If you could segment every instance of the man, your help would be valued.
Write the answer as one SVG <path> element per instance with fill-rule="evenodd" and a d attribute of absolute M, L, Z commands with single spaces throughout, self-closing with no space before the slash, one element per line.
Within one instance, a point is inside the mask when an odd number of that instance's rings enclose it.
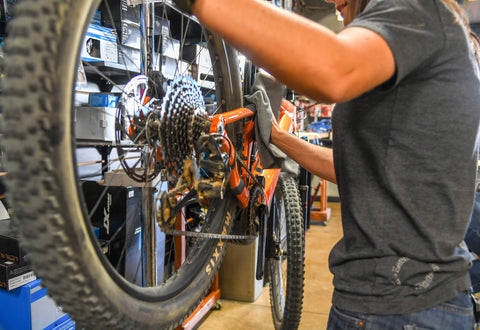
<path fill-rule="evenodd" d="M 478 73 L 461 10 L 453 0 L 331 0 L 344 18 L 346 28 L 337 34 L 294 14 L 256 0 L 194 0 L 193 12 L 207 28 L 220 35 L 252 60 L 294 90 L 320 102 L 337 104 L 333 113 L 333 151 L 309 144 L 279 129 L 274 121 L 270 141 L 309 171 L 338 184 L 341 201 L 344 236 L 333 249 L 329 261 L 334 277 L 333 307 L 330 314 L 329 329 L 389 329 L 393 328 L 472 329 L 474 324 L 468 272 L 471 263 L 468 251 L 458 247 L 464 236 L 473 204 L 480 102 Z"/>

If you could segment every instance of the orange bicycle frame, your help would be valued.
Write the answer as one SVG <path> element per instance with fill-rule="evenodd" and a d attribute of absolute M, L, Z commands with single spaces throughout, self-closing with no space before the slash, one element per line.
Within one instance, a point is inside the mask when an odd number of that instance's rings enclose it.
<path fill-rule="evenodd" d="M 258 153 L 253 160 L 251 156 L 254 139 L 254 112 L 246 108 L 239 108 L 231 111 L 216 115 L 211 118 L 212 123 L 210 127 L 210 133 L 216 133 L 221 134 L 228 139 L 228 137 L 225 126 L 243 119 L 247 119 L 244 124 L 243 151 L 241 159 L 236 158 L 236 152 L 231 143 L 223 140 L 220 151 L 229 153 L 229 163 L 231 170 L 229 181 L 229 186 L 235 194 L 242 208 L 247 208 L 250 196 L 249 189 L 254 183 L 257 178 L 252 178 L 251 172 L 256 176 L 260 176 L 264 178 L 264 189 L 265 204 L 270 205 L 281 170 L 282 169 L 263 169 Z M 281 128 L 291 133 L 295 130 L 294 120 L 295 106 L 286 100 L 282 100 L 278 123 Z M 244 166 L 239 166 L 237 160 L 242 162 Z M 251 169 L 249 174 L 245 168 Z"/>

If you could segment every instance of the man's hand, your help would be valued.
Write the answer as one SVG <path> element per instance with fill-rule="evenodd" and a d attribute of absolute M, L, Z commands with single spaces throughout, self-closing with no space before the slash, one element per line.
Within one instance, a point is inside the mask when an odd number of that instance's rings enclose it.
<path fill-rule="evenodd" d="M 195 0 L 173 0 L 174 4 L 175 2 L 176 7 L 183 11 L 191 14 L 192 12 L 192 7 Z"/>
<path fill-rule="evenodd" d="M 276 143 L 273 141 L 278 141 L 280 135 L 283 130 L 282 130 L 277 121 L 274 114 L 273 116 L 272 114 L 272 127 L 270 137 L 270 142 L 274 144 Z"/>

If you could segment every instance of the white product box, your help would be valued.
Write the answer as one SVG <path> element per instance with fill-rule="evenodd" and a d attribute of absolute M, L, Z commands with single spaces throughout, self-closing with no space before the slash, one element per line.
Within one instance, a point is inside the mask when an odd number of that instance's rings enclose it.
<path fill-rule="evenodd" d="M 96 107 L 76 107 L 74 113 L 74 117 L 75 137 L 78 139 L 98 140 L 105 141 L 115 141 L 115 124 L 116 108 Z"/>
<path fill-rule="evenodd" d="M 117 36 L 115 29 L 108 28 L 98 25 L 90 24 L 88 28 L 81 53 L 82 60 L 89 61 L 104 61 L 118 63 Z"/>
<path fill-rule="evenodd" d="M 180 51 L 180 41 L 177 40 L 167 36 L 162 35 L 161 38 L 161 53 L 162 55 L 170 57 L 170 58 L 179 59 Z"/>
<path fill-rule="evenodd" d="M 164 56 L 156 56 L 154 62 L 154 70 L 160 70 L 159 65 L 161 65 L 161 73 L 167 78 L 172 79 L 180 72 L 177 66 L 178 65 L 178 61 L 176 59 Z"/>
<path fill-rule="evenodd" d="M 214 75 L 212 70 L 212 66 L 208 67 L 202 65 L 198 65 L 198 77 L 197 81 L 199 86 L 205 88 L 211 89 L 215 89 Z"/>
<path fill-rule="evenodd" d="M 122 46 L 118 48 L 118 63 L 127 70 L 134 71 L 140 71 L 140 69 L 141 53 L 139 49 L 137 49 L 125 46 Z"/>
<path fill-rule="evenodd" d="M 207 48 L 201 45 L 197 45 L 196 54 L 198 61 L 197 65 L 210 68 L 212 64 L 210 56 L 210 54 Z"/>
<path fill-rule="evenodd" d="M 138 49 L 140 49 L 141 45 L 141 38 L 140 25 L 136 23 L 127 21 L 122 21 L 121 24 L 121 33 L 120 40 L 122 45 Z"/>

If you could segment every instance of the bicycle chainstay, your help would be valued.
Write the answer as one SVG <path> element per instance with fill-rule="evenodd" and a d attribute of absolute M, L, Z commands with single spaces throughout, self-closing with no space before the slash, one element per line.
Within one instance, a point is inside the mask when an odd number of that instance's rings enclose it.
<path fill-rule="evenodd" d="M 233 235 L 227 234 L 211 233 L 195 232 L 189 231 L 185 231 L 170 229 L 166 231 L 167 236 L 168 235 L 179 235 L 188 237 L 205 238 L 212 239 L 235 240 L 247 240 L 256 238 L 256 236 L 252 235 Z"/>

